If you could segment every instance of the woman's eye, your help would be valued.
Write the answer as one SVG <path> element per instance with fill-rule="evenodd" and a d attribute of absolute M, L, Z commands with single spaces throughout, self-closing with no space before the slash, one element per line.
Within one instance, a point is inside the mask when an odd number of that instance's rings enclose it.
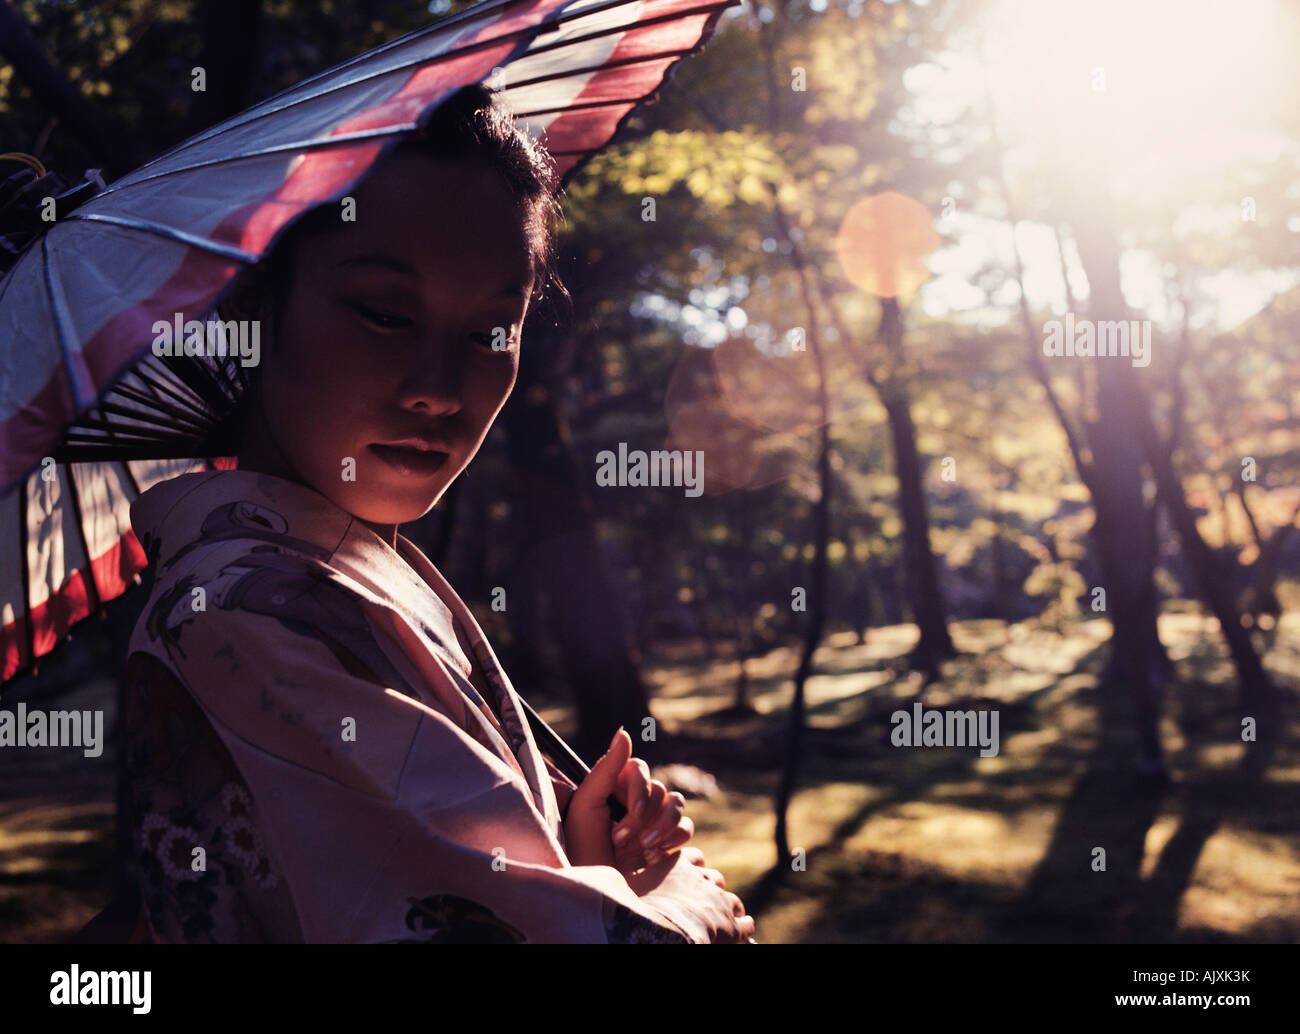
<path fill-rule="evenodd" d="M 489 332 L 479 333 L 470 335 L 471 339 L 483 347 L 496 352 L 504 352 L 510 350 L 514 339 L 508 335 L 508 328 L 498 327 Z"/>
<path fill-rule="evenodd" d="M 402 329 L 411 325 L 411 319 L 373 309 L 362 305 L 355 305 L 354 307 L 362 317 L 381 329 L 388 330 Z"/>

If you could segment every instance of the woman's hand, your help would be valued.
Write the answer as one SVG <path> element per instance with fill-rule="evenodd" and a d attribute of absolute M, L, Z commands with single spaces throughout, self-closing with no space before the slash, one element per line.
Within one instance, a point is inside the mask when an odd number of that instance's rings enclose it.
<path fill-rule="evenodd" d="M 572 865 L 612 865 L 622 873 L 633 891 L 697 939 L 713 943 L 747 943 L 755 928 L 738 896 L 726 891 L 722 872 L 706 867 L 703 853 L 693 846 L 682 847 L 695 831 L 692 821 L 683 815 L 684 796 L 668 792 L 662 782 L 650 779 L 647 763 L 631 757 L 632 740 L 621 727 L 606 751 L 572 795 L 564 823 L 566 853 Z M 606 800 L 612 793 L 629 811 L 614 830 Z"/>
<path fill-rule="evenodd" d="M 631 758 L 631 740 L 621 727 L 611 742 L 610 748 L 595 764 L 572 795 L 563 824 L 565 840 L 565 852 L 573 866 L 606 865 L 617 867 L 611 836 L 612 822 L 606 798 L 617 789 L 620 775 Z"/>
<path fill-rule="evenodd" d="M 688 846 L 638 873 L 629 883 L 646 903 L 656 908 L 699 941 L 717 944 L 748 943 L 755 930 L 754 919 L 747 915 L 741 898 L 725 889 L 725 879 L 720 871 L 706 867 L 703 853 L 694 847 Z"/>
<path fill-rule="evenodd" d="M 649 767 L 643 759 L 631 758 L 624 766 L 619 778 L 619 786 L 616 796 L 629 812 L 613 829 L 612 836 L 617 868 L 625 875 L 662 860 L 664 856 L 683 847 L 695 832 L 693 821 L 684 815 L 685 799 L 681 793 L 667 790 L 665 783 L 650 778 Z"/>
<path fill-rule="evenodd" d="M 632 740 L 621 727 L 612 740 L 609 750 L 596 763 L 571 798 L 564 824 L 566 854 L 573 865 L 611 865 L 627 877 L 682 847 L 694 834 L 694 822 L 684 815 L 685 798 L 678 792 L 668 792 L 664 783 L 650 778 L 647 762 L 631 757 Z M 624 805 L 629 813 L 613 828 L 606 801 L 611 794 Z"/>

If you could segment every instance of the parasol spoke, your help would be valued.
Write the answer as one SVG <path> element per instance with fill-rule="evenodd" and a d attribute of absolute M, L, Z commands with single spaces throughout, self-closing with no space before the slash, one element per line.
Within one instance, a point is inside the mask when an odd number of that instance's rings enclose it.
<path fill-rule="evenodd" d="M 68 444 L 53 452 L 55 459 L 67 463 L 101 463 L 115 461 L 180 460 L 194 460 L 204 442 L 193 438 L 177 436 L 174 440 L 155 440 L 146 445 L 124 445 L 100 446 L 85 444 Z"/>
<path fill-rule="evenodd" d="M 150 413 L 128 408 L 106 400 L 99 405 L 98 412 L 121 415 L 141 424 L 156 426 L 163 429 L 174 428 L 176 422 L 186 425 L 197 432 L 202 432 L 206 429 L 204 424 L 178 412 L 169 412 L 166 408 L 160 413 Z M 83 418 L 74 428 L 80 427 L 111 426 L 111 422 Z"/>
<path fill-rule="evenodd" d="M 517 112 L 516 117 L 521 120 L 534 118 L 539 116 L 564 112 L 588 110 L 604 107 L 611 107 L 635 103 L 631 98 L 616 98 L 586 102 L 560 105 L 548 108 L 526 110 Z"/>
<path fill-rule="evenodd" d="M 20 617 L 24 624 L 26 655 L 20 650 L 19 669 L 35 664 L 35 633 L 34 620 L 31 612 L 30 567 L 28 552 L 28 478 L 23 478 L 17 491 L 19 511 L 19 550 L 21 574 L 20 590 L 22 594 L 19 604 Z"/>
<path fill-rule="evenodd" d="M 206 397 L 189 384 L 187 379 L 193 372 L 190 368 L 190 364 L 184 364 L 181 372 L 161 362 L 163 358 L 151 355 L 132 372 L 159 398 L 166 397 L 189 407 L 197 413 L 205 413 L 203 407 L 208 401 Z"/>
<path fill-rule="evenodd" d="M 76 462 L 72 457 L 72 450 L 81 449 L 80 455 L 92 457 L 89 461 L 103 461 L 114 457 L 113 449 L 118 445 L 128 449 L 132 447 L 145 448 L 172 442 L 184 442 L 186 448 L 194 449 L 202 440 L 198 436 L 177 432 L 170 434 L 148 434 L 120 435 L 115 439 L 107 435 L 76 434 L 68 436 L 68 440 L 51 454 L 58 462 Z"/>
<path fill-rule="evenodd" d="M 146 408 L 156 407 L 176 419 L 201 426 L 204 419 L 211 420 L 211 415 L 193 407 L 187 412 L 181 409 L 175 402 L 148 396 L 134 388 L 119 384 L 113 390 L 113 394 L 137 403 Z M 123 407 L 122 411 L 128 415 L 132 415 Z M 107 404 L 107 398 L 100 408 Z"/>
<path fill-rule="evenodd" d="M 255 264 L 259 259 L 258 255 L 225 243 L 213 240 L 204 236 L 161 224 L 132 217 L 107 215 L 103 213 L 74 211 L 64 218 L 71 220 L 102 222 L 130 230 L 147 233 L 217 254 L 247 264 Z"/>
<path fill-rule="evenodd" d="M 214 367 L 208 364 L 188 361 L 188 356 L 161 357 L 164 368 L 197 396 L 211 411 L 213 419 L 222 415 L 239 399 L 244 387 L 234 383 L 228 378 L 217 374 Z"/>
<path fill-rule="evenodd" d="M 282 153 L 297 155 L 335 147 L 340 147 L 379 138 L 391 137 L 412 132 L 419 128 L 417 124 L 408 122 L 388 127 L 308 140 L 297 140 L 260 149 L 209 159 L 178 168 L 170 168 L 122 185 L 120 189 L 127 189 L 141 183 L 177 177 L 189 172 Z M 102 221 L 116 222 L 129 228 L 148 229 L 147 225 L 135 220 L 122 221 L 110 219 Z M 95 213 L 86 212 L 72 212 L 66 219 L 95 219 Z M 106 190 L 96 197 L 102 197 Z"/>
<path fill-rule="evenodd" d="M 75 472 L 72 466 L 64 464 L 62 478 L 66 479 L 77 537 L 85 561 L 82 581 L 87 590 L 89 610 L 92 614 L 100 610 L 102 603 L 101 596 L 94 569 L 94 562 L 85 531 L 85 516 L 81 506 L 80 493 L 77 485 Z"/>
<path fill-rule="evenodd" d="M 693 52 L 691 49 L 665 51 L 617 60 L 610 60 L 597 64 L 559 71 L 510 84 L 509 90 L 519 89 L 541 83 L 558 81 L 577 76 L 587 75 L 602 70 L 661 60 L 669 58 L 686 56 Z M 625 103 L 633 103 L 642 98 L 627 98 Z"/>
<path fill-rule="evenodd" d="M 42 270 L 48 299 L 54 319 L 56 336 L 63 358 L 63 366 L 77 410 L 84 408 L 90 402 L 83 393 L 72 354 L 73 320 L 62 286 L 52 269 L 48 237 L 42 237 L 41 244 Z"/>

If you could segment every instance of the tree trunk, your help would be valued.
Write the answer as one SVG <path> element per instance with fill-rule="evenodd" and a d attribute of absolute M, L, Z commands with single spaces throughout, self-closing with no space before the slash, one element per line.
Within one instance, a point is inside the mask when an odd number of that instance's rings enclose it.
<path fill-rule="evenodd" d="M 1300 515 L 1300 508 L 1287 524 L 1279 526 L 1269 537 L 1265 538 L 1245 493 L 1245 483 L 1238 478 L 1234 478 L 1234 487 L 1249 524 L 1259 554 L 1249 570 L 1250 586 L 1248 594 L 1249 612 L 1257 625 L 1260 615 L 1267 614 L 1276 619 L 1280 616 L 1282 608 L 1275 590 L 1277 579 L 1278 562 L 1285 542 L 1295 529 L 1295 516 Z"/>
<path fill-rule="evenodd" d="M 1160 441 L 1145 404 L 1135 409 L 1159 488 L 1160 499 L 1178 533 L 1185 558 L 1196 573 L 1203 596 L 1218 621 L 1238 676 L 1240 705 L 1244 716 L 1255 717 L 1260 740 L 1275 734 L 1278 705 L 1276 695 L 1247 631 L 1242 625 L 1230 586 L 1197 528 L 1196 517 L 1187 503 L 1181 481 L 1177 475 L 1169 452 Z"/>
<path fill-rule="evenodd" d="M 882 385 L 881 392 L 890 427 L 899 489 L 899 507 L 903 525 L 908 596 L 921 636 L 908 661 L 912 668 L 924 672 L 930 680 L 939 678 L 941 661 L 956 655 L 948 630 L 946 610 L 940 587 L 936 561 L 930 546 L 928 510 L 923 480 L 922 462 L 916 443 L 916 429 L 910 414 L 910 404 L 903 386 L 894 380 Z M 882 298 L 881 334 L 891 353 L 897 355 L 901 353 L 903 329 L 897 299 Z"/>
<path fill-rule="evenodd" d="M 748 660 L 754 652 L 754 643 L 752 635 L 746 630 L 738 619 L 737 636 L 735 640 L 735 651 L 739 670 L 731 710 L 737 713 L 755 711 L 749 701 L 750 686 L 748 672 Z"/>
<path fill-rule="evenodd" d="M 1164 685 L 1173 671 L 1158 635 L 1158 604 L 1154 580 L 1156 557 L 1154 510 L 1145 500 L 1141 450 L 1131 413 L 1133 368 L 1118 357 L 1090 360 L 1073 357 L 1062 370 L 1074 375 L 1079 388 L 1087 379 L 1087 363 L 1097 363 L 1096 422 L 1069 417 L 1053 387 L 1026 298 L 1024 268 L 1014 233 L 1018 221 L 1000 156 L 997 176 L 1012 235 L 1021 320 L 1025 330 L 1029 364 L 1067 438 L 1077 472 L 1092 496 L 1095 514 L 1092 536 L 1102 573 L 1112 631 L 1110 657 L 1102 685 L 1108 693 L 1128 695 L 1134 706 L 1137 737 L 1136 766 L 1139 774 L 1158 777 L 1166 775 L 1159 735 L 1160 711 Z M 1065 208 L 1070 212 L 1076 245 L 1090 287 L 1089 314 L 1093 320 L 1122 319 L 1125 307 L 1119 279 L 1119 246 L 1113 210 L 1104 173 L 1085 167 L 1066 191 Z M 1071 312 L 1076 305 L 1065 271 L 1061 237 L 1056 240 Z M 1002 147 L 990 106 L 990 128 L 995 147 L 1001 156 Z M 1104 707 L 1103 718 L 1114 713 L 1113 707 Z"/>
<path fill-rule="evenodd" d="M 803 752 L 806 698 L 806 683 L 812 672 L 813 656 L 820 643 L 825 623 L 826 583 L 830 514 L 830 431 L 828 409 L 825 400 L 825 377 L 819 365 L 819 391 L 823 424 L 821 429 L 818 462 L 820 494 L 813 510 L 814 556 L 808 595 L 809 611 L 799 666 L 794 681 L 794 691 L 786 729 L 785 756 L 775 803 L 776 819 L 775 841 L 779 866 L 792 858 L 788 828 L 788 811 L 797 783 Z"/>
<path fill-rule="evenodd" d="M 812 512 L 812 533 L 814 553 L 811 568 L 811 584 L 807 595 L 808 611 L 802 653 L 795 677 L 790 711 L 787 720 L 783 766 L 774 802 L 776 818 L 775 839 L 778 872 L 791 860 L 791 851 L 788 827 L 789 806 L 797 787 L 803 755 L 806 702 L 806 683 L 813 670 L 813 658 L 823 636 L 827 610 L 828 550 L 830 539 L 832 480 L 831 449 L 831 415 L 827 369 L 818 328 L 818 320 L 808 262 L 802 248 L 791 232 L 791 225 L 774 187 L 769 185 L 782 238 L 790 243 L 793 262 L 798 275 L 808 323 L 808 344 L 816 375 L 819 428 L 817 469 L 819 494 Z M 775 83 L 773 52 L 768 50 L 768 85 Z M 771 37 L 764 33 L 763 39 L 770 47 Z"/>
<path fill-rule="evenodd" d="M 1158 600 L 1154 580 L 1157 552 L 1154 523 L 1145 494 L 1142 440 L 1136 409 L 1142 404 L 1131 363 L 1120 355 L 1101 358 L 1073 358 L 1065 361 L 1093 363 L 1097 371 L 1097 422 L 1089 424 L 1088 446 L 1093 458 L 1091 488 L 1096 516 L 1093 534 L 1105 583 L 1107 606 L 1113 629 L 1107 679 L 1108 688 L 1129 694 L 1135 708 L 1138 742 L 1137 767 L 1142 774 L 1161 775 L 1165 772 L 1159 732 L 1163 690 L 1172 668 L 1157 633 Z M 1126 319 L 1127 313 L 1119 282 L 1119 247 L 1108 194 L 1095 180 L 1088 180 L 1083 193 L 1085 215 L 1076 220 L 1076 240 L 1090 286 L 1089 317 L 1095 321 Z"/>

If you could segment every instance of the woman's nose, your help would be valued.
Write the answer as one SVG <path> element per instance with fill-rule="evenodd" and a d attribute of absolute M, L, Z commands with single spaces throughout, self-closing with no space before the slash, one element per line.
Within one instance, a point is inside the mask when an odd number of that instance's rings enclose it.
<path fill-rule="evenodd" d="M 404 408 L 419 409 L 438 414 L 452 414 L 459 411 L 463 404 L 462 393 L 464 359 L 450 342 L 438 337 L 433 340 L 414 357 L 401 388 L 401 403 Z"/>

